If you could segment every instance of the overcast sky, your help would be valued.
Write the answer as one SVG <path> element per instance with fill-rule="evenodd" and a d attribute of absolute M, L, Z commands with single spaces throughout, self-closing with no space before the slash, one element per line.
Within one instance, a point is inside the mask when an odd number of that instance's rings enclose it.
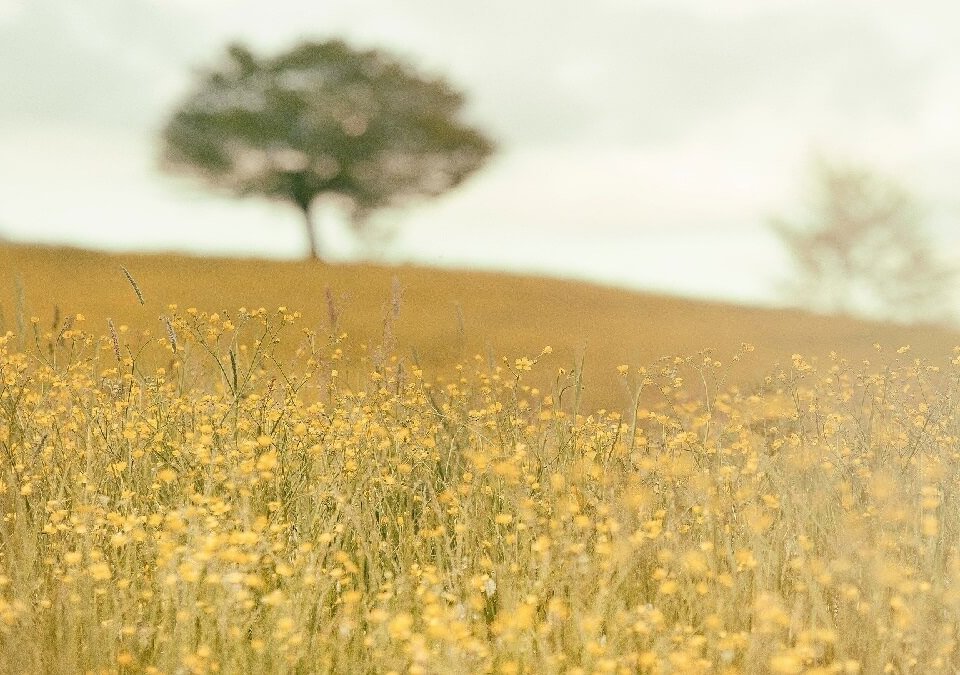
<path fill-rule="evenodd" d="M 212 196 L 201 186 L 156 171 L 156 131 L 191 84 L 195 70 L 216 61 L 229 40 L 242 39 L 264 53 L 285 49 L 301 38 L 341 36 L 360 46 L 383 46 L 408 58 L 424 70 L 443 74 L 469 94 L 469 118 L 499 140 L 501 153 L 466 185 L 434 202 L 391 216 L 399 234 L 373 255 L 386 260 L 547 272 L 683 294 L 761 303 L 775 301 L 775 284 L 787 260 L 765 225 L 771 215 L 796 211 L 814 154 L 863 163 L 904 181 L 925 200 L 941 250 L 955 258 L 960 239 L 960 4 L 952 0 L 843 0 L 595 0 L 589 4 L 548 0 L 488 0 L 482 4 L 433 0 L 0 0 L 0 237 L 116 249 L 145 248 L 294 258 L 305 248 L 298 212 L 282 205 Z M 321 223 L 322 242 L 336 259 L 352 260 L 362 253 L 331 217 Z"/>

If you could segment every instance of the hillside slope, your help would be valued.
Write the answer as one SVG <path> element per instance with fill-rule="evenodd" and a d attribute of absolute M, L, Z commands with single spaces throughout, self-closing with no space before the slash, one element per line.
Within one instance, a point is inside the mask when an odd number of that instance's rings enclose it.
<path fill-rule="evenodd" d="M 105 330 L 107 317 L 137 329 L 159 330 L 157 320 L 170 303 L 209 311 L 234 310 L 241 306 L 274 309 L 281 305 L 304 312 L 305 324 L 330 333 L 329 295 L 333 297 L 339 330 L 348 333 L 353 344 L 383 342 L 384 321 L 397 288 L 401 292 L 399 317 L 391 327 L 398 355 L 417 359 L 430 375 L 452 375 L 454 364 L 480 354 L 487 358 L 536 356 L 546 344 L 554 349 L 539 368 L 542 381 L 583 358 L 588 404 L 619 407 L 627 400 L 615 372 L 618 364 L 643 365 L 669 355 L 690 355 L 708 347 L 724 363 L 747 341 L 757 348 L 730 376 L 748 382 L 798 352 L 810 357 L 837 351 L 854 361 L 877 354 L 871 345 L 878 342 L 890 351 L 910 343 L 913 354 L 945 362 L 960 335 L 940 328 L 912 328 L 812 315 L 792 310 L 769 310 L 645 294 L 577 282 L 489 273 L 418 268 L 190 257 L 181 255 L 109 254 L 75 249 L 0 245 L 0 330 L 17 330 L 17 318 L 36 316 L 48 328 L 56 314 L 84 314 L 90 330 Z M 141 307 L 119 266 L 128 268 L 144 293 L 147 303 Z"/>

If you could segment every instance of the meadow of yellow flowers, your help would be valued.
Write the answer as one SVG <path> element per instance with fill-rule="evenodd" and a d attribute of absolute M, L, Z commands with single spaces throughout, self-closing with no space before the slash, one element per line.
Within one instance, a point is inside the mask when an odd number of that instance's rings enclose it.
<path fill-rule="evenodd" d="M 583 406 L 581 372 L 551 363 L 549 347 L 519 359 L 471 358 L 439 377 L 427 376 L 414 359 L 383 345 L 351 349 L 349 336 L 312 330 L 293 309 L 212 312 L 169 306 L 152 332 L 111 321 L 101 328 L 74 314 L 52 328 L 35 319 L 0 341 L 0 672 L 75 673 L 928 673 L 960 670 L 960 422 L 957 396 L 960 359 L 936 367 L 904 349 L 878 350 L 869 361 L 794 359 L 748 388 L 725 379 L 734 361 L 754 358 L 750 344 L 724 358 L 706 353 L 625 365 L 608 375 L 633 396 L 624 411 L 589 410 Z M 529 383 L 538 371 L 554 384 L 539 389 Z"/>

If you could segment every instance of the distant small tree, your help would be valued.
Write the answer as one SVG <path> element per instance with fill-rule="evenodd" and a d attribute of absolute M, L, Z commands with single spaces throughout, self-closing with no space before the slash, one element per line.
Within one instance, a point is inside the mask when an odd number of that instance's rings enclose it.
<path fill-rule="evenodd" d="M 262 59 L 240 44 L 232 44 L 221 67 L 202 74 L 198 85 L 171 117 L 162 132 L 162 165 L 168 169 L 196 174 L 210 184 L 238 195 L 259 195 L 292 203 L 302 212 L 311 258 L 320 257 L 311 212 L 319 196 L 345 197 L 349 220 L 358 232 L 366 229 L 371 211 L 446 192 L 481 167 L 495 146 L 479 131 L 458 120 L 465 97 L 440 77 L 424 77 L 402 62 L 378 50 L 357 51 L 338 39 L 324 42 L 306 42 L 279 56 Z"/>
<path fill-rule="evenodd" d="M 797 223 L 775 218 L 771 224 L 791 255 L 796 273 L 785 289 L 789 298 L 817 311 L 856 314 L 908 322 L 925 321 L 944 322 L 952 318 L 951 304 L 955 271 L 939 260 L 923 229 L 924 213 L 912 195 L 901 186 L 862 168 L 836 165 L 821 161 L 814 168 L 814 185 L 805 219 Z"/>

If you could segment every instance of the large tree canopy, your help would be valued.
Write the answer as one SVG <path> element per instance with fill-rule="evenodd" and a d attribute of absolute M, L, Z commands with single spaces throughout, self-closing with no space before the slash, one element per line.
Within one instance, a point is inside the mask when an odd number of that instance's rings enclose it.
<path fill-rule="evenodd" d="M 239 195 L 255 194 L 289 202 L 302 210 L 312 257 L 319 257 L 310 209 L 320 195 L 338 195 L 348 200 L 352 225 L 362 230 L 371 211 L 439 194 L 455 186 L 480 167 L 493 150 L 493 143 L 480 132 L 458 120 L 465 97 L 441 78 L 425 78 L 400 61 L 378 50 L 356 51 L 340 40 L 304 43 L 279 56 L 262 59 L 240 44 L 230 45 L 222 67 L 203 73 L 199 83 L 169 120 L 162 133 L 162 162 L 168 168 L 197 174 L 212 185 Z"/>

